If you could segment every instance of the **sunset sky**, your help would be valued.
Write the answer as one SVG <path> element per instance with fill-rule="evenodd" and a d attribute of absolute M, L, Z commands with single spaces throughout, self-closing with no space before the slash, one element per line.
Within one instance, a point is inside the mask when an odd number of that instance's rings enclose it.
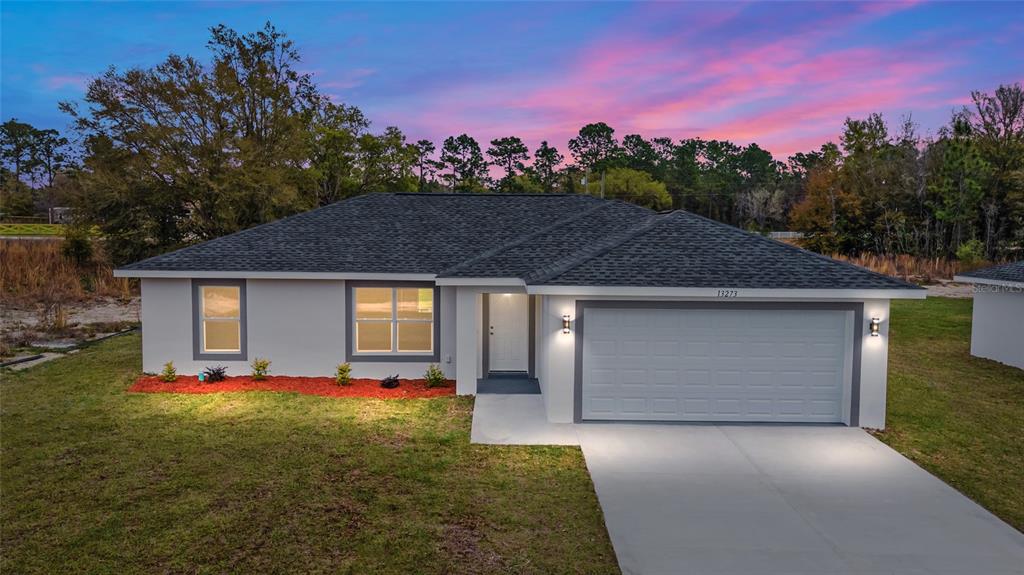
<path fill-rule="evenodd" d="M 519 135 L 533 148 L 545 138 L 565 152 L 565 141 L 587 122 L 606 121 L 621 135 L 721 138 L 744 144 L 756 141 L 780 159 L 837 138 L 843 119 L 882 111 L 893 124 L 909 113 L 924 133 L 934 133 L 948 118 L 951 110 L 967 103 L 971 89 L 992 90 L 1000 83 L 1024 82 L 1024 3 L 668 3 L 646 4 L 605 3 L 373 4 L 305 3 L 4 3 L 2 9 L 2 116 L 64 130 L 68 122 L 57 109 L 57 101 L 81 99 L 88 80 L 112 64 L 119 69 L 153 66 L 172 52 L 206 58 L 207 28 L 220 22 L 247 33 L 269 20 L 293 39 L 303 58 L 302 66 L 333 99 L 363 108 L 378 130 L 396 124 L 412 139 L 429 138 L 439 143 L 446 136 L 467 132 L 483 143 L 500 136 Z"/>

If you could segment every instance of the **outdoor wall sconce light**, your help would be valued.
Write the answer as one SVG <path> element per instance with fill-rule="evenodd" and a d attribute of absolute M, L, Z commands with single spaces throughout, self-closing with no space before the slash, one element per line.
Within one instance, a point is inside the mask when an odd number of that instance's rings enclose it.
<path fill-rule="evenodd" d="M 871 318 L 870 323 L 870 335 L 873 337 L 877 337 L 880 335 L 879 332 L 881 320 L 878 318 Z"/>
<path fill-rule="evenodd" d="M 562 334 L 569 334 L 571 325 L 571 319 L 570 315 L 566 314 L 562 316 Z"/>

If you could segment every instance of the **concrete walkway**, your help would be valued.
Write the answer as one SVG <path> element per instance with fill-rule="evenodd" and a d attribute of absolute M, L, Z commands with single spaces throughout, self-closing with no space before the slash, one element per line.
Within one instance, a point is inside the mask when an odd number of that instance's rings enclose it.
<path fill-rule="evenodd" d="M 840 427 L 586 424 L 575 426 L 620 565 L 626 574 L 787 574 L 959 574 L 1024 575 L 1024 536 L 951 488 L 860 429 Z"/>
<path fill-rule="evenodd" d="M 483 444 L 516 445 L 579 445 L 575 425 L 566 423 L 560 424 L 547 422 L 542 395 L 530 395 L 524 394 L 506 395 L 491 394 L 476 396 L 471 431 L 471 442 Z"/>

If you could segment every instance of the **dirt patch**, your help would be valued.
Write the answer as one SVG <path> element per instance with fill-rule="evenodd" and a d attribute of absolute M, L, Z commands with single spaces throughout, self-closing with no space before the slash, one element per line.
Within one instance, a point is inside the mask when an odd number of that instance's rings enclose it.
<path fill-rule="evenodd" d="M 135 323 L 140 320 L 140 300 L 137 296 L 126 301 L 115 298 L 102 298 L 88 302 L 67 304 L 66 309 L 68 325 Z M 22 306 L 6 305 L 4 312 L 0 318 L 0 330 L 6 332 L 20 328 L 34 329 L 38 327 L 41 319 L 40 310 L 35 306 Z"/>
<path fill-rule="evenodd" d="M 363 378 L 352 380 L 349 386 L 339 386 L 332 377 L 307 377 L 269 376 L 265 379 L 257 381 L 248 376 L 234 376 L 217 383 L 199 382 L 196 376 L 180 376 L 173 382 L 164 382 L 156 376 L 141 376 L 127 391 L 141 393 L 170 393 L 199 394 L 250 391 L 266 391 L 289 392 L 330 397 L 352 397 L 386 399 L 421 398 L 451 396 L 455 394 L 455 382 L 449 379 L 444 386 L 430 388 L 423 379 L 401 379 L 398 387 L 393 389 L 380 388 L 380 380 Z"/>
<path fill-rule="evenodd" d="M 452 563 L 460 566 L 467 573 L 488 573 L 500 569 L 503 565 L 502 557 L 497 553 L 482 549 L 480 543 L 483 538 L 478 520 L 467 519 L 459 522 L 445 525 L 441 545 L 442 551 L 451 558 Z"/>
<path fill-rule="evenodd" d="M 974 292 L 974 286 L 971 284 L 960 283 L 941 280 L 937 283 L 924 286 L 927 290 L 928 296 L 967 299 L 973 298 Z"/>

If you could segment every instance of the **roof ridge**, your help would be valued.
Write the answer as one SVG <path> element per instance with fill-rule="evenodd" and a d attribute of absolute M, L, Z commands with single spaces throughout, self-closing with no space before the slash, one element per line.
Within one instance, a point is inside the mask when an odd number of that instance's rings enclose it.
<path fill-rule="evenodd" d="M 530 240 L 550 232 L 593 213 L 609 207 L 614 202 L 603 202 L 594 205 L 582 211 L 533 232 L 518 237 L 514 240 L 479 253 L 439 272 L 437 277 L 443 277 L 464 268 L 495 256 L 505 251 L 523 244 Z"/>
<path fill-rule="evenodd" d="M 561 258 L 526 275 L 523 279 L 527 284 L 544 282 L 549 281 L 588 261 L 606 253 L 639 235 L 647 232 L 669 219 L 677 212 L 670 212 L 662 214 L 656 213 L 636 225 L 616 234 L 612 234 L 600 242 L 596 242 L 590 246 L 571 253 Z"/>
<path fill-rule="evenodd" d="M 751 232 L 695 213 L 683 210 L 677 210 L 691 217 L 695 217 L 720 227 L 741 233 L 767 243 L 832 263 L 847 267 L 877 277 L 900 282 L 915 289 L 925 289 L 925 288 L 898 278 L 874 271 L 847 261 L 837 259 L 809 250 L 756 233 Z"/>

